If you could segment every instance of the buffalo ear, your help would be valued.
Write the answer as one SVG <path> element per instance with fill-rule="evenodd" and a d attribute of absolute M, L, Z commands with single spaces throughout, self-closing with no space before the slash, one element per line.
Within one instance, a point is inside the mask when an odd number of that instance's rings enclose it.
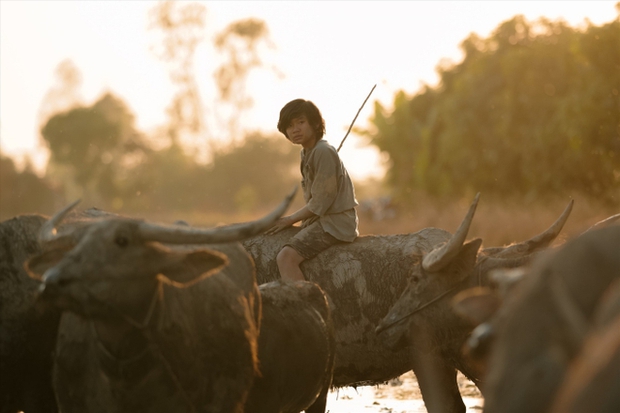
<path fill-rule="evenodd" d="M 24 262 L 24 268 L 30 277 L 40 281 L 43 275 L 48 269 L 53 267 L 64 258 L 64 255 L 72 248 L 56 248 L 51 250 L 40 253 L 30 258 Z"/>
<path fill-rule="evenodd" d="M 183 254 L 180 259 L 176 259 L 159 272 L 165 276 L 170 283 L 178 287 L 186 287 L 191 285 L 222 270 L 229 262 L 228 257 L 224 254 L 214 250 L 203 249 Z"/>
<path fill-rule="evenodd" d="M 450 264 L 446 268 L 449 274 L 451 274 L 456 277 L 460 277 L 465 273 L 470 273 L 474 269 L 477 259 L 479 249 L 482 241 L 479 237 L 474 240 L 464 243 L 457 255 L 452 260 Z"/>
<path fill-rule="evenodd" d="M 478 252 L 482 243 L 482 239 L 477 238 L 465 243 L 457 256 L 457 261 L 462 262 L 469 268 L 473 268 L 477 260 Z"/>
<path fill-rule="evenodd" d="M 479 325 L 489 320 L 495 313 L 501 305 L 501 301 L 497 293 L 486 287 L 473 287 L 458 293 L 452 300 L 452 306 L 455 312 L 464 319 L 472 323 L 472 325 Z"/>

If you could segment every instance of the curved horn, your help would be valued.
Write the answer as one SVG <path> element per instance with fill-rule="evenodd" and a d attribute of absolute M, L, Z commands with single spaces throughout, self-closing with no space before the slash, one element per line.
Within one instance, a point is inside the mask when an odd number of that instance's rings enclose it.
<path fill-rule="evenodd" d="M 620 213 L 609 217 L 596 223 L 589 228 L 581 234 L 579 235 L 582 235 L 590 231 L 610 225 L 620 218 Z"/>
<path fill-rule="evenodd" d="M 47 220 L 40 230 L 39 235 L 39 239 L 41 243 L 46 243 L 54 241 L 58 238 L 56 227 L 64 218 L 64 217 L 82 200 L 78 199 L 54 215 L 51 219 Z"/>
<path fill-rule="evenodd" d="M 511 258 L 531 253 L 542 248 L 546 248 L 556 238 L 566 222 L 572 210 L 574 200 L 571 200 L 558 219 L 544 232 L 526 241 L 506 247 L 499 247 L 483 249 L 481 253 L 493 256 L 497 258 Z"/>
<path fill-rule="evenodd" d="M 457 230 L 448 242 L 444 244 L 440 247 L 436 248 L 424 257 L 422 264 L 425 270 L 431 272 L 439 271 L 451 262 L 451 261 L 459 252 L 465 240 L 475 212 L 480 195 L 478 192 L 467 214 Z"/>
<path fill-rule="evenodd" d="M 266 216 L 258 220 L 246 223 L 242 223 L 213 228 L 205 229 L 185 226 L 181 225 L 177 226 L 168 226 L 152 224 L 144 222 L 139 224 L 139 232 L 145 240 L 157 241 L 163 243 L 180 244 L 222 243 L 226 242 L 239 241 L 261 233 L 272 226 L 283 214 L 289 206 L 297 191 L 297 186 L 276 209 Z"/>

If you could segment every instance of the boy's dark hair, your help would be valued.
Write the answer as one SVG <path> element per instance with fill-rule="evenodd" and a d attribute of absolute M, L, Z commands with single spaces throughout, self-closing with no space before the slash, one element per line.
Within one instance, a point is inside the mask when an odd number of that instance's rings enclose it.
<path fill-rule="evenodd" d="M 325 122 L 318 108 L 313 102 L 302 99 L 296 99 L 286 104 L 281 110 L 279 120 L 277 126 L 278 130 L 285 135 L 286 138 L 289 139 L 286 134 L 286 130 L 293 119 L 300 116 L 305 115 L 310 125 L 314 127 L 317 141 L 321 139 L 325 133 Z"/>

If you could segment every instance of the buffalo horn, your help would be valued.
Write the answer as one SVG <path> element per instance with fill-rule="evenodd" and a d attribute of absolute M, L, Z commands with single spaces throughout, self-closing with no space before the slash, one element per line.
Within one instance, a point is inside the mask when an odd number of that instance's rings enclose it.
<path fill-rule="evenodd" d="M 49 243 L 58 240 L 59 237 L 57 233 L 56 227 L 64 218 L 81 200 L 78 199 L 60 211 L 56 213 L 53 217 L 46 221 L 44 225 L 41 228 L 39 234 L 39 239 L 41 243 Z"/>
<path fill-rule="evenodd" d="M 425 270 L 431 272 L 435 272 L 440 270 L 449 264 L 456 256 L 459 252 L 465 240 L 476 209 L 480 194 L 478 192 L 467 214 L 456 232 L 448 242 L 437 248 L 436 248 L 424 257 L 422 264 Z"/>
<path fill-rule="evenodd" d="M 287 209 L 296 193 L 297 189 L 296 187 L 273 212 L 258 220 L 246 223 L 242 223 L 207 229 L 191 227 L 182 225 L 172 226 L 157 225 L 144 222 L 140 223 L 139 230 L 143 239 L 153 241 L 172 244 L 190 244 L 213 243 L 222 243 L 242 240 L 261 233 L 272 226 L 283 214 Z"/>
<path fill-rule="evenodd" d="M 526 241 L 503 248 L 504 247 L 483 249 L 481 254 L 490 255 L 497 258 L 513 258 L 529 254 L 542 248 L 546 248 L 552 241 L 556 239 L 559 233 L 562 229 L 568 218 L 572 210 L 574 200 L 571 200 L 558 219 L 544 232 L 533 237 Z"/>

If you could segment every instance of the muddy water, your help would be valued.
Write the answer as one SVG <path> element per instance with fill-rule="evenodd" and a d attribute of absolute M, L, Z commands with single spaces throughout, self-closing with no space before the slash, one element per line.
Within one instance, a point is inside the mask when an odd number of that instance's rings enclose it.
<path fill-rule="evenodd" d="M 413 373 L 409 372 L 396 379 L 391 381 L 387 384 L 379 386 L 367 386 L 355 388 L 343 388 L 334 390 L 329 394 L 327 404 L 327 412 L 333 413 L 423 413 L 427 411 L 422 400 L 418 385 Z M 483 400 L 479 391 L 474 384 L 459 374 L 458 380 L 460 391 L 467 409 L 467 413 L 481 413 L 483 405 Z"/>

